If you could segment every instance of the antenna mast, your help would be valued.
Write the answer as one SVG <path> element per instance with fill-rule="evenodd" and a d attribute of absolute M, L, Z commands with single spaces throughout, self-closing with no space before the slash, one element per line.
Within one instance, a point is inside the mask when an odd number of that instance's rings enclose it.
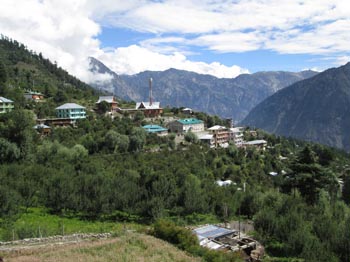
<path fill-rule="evenodd" d="M 153 80 L 151 77 L 149 80 L 149 98 L 150 106 L 151 106 L 153 101 L 152 100 L 152 84 Z"/>

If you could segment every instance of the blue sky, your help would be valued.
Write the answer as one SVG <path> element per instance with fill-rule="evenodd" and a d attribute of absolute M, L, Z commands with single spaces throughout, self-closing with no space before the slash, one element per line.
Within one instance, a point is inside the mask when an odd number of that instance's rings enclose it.
<path fill-rule="evenodd" d="M 242 52 L 232 52 L 222 53 L 204 48 L 193 46 L 186 46 L 185 51 L 187 58 L 192 61 L 210 63 L 215 62 L 219 62 L 227 66 L 238 65 L 249 70 L 249 72 L 253 73 L 261 71 L 299 71 L 307 69 L 322 70 L 330 67 L 331 66 L 338 66 L 336 61 L 334 65 L 327 60 L 322 55 L 304 54 L 281 54 L 272 50 L 258 50 Z M 132 45 L 136 45 L 143 41 L 157 37 L 157 36 L 151 33 L 139 32 L 128 29 L 106 27 L 102 27 L 102 31 L 97 37 L 101 42 L 101 48 L 115 48 L 126 47 Z"/>
<path fill-rule="evenodd" d="M 110 75 L 97 75 L 89 72 L 88 56 L 93 56 L 100 60 L 118 74 L 133 74 L 148 70 L 165 70 L 172 67 L 222 77 L 235 77 L 240 74 L 261 71 L 299 71 L 307 69 L 321 70 L 342 65 L 350 60 L 350 6 L 346 0 L 170 0 L 98 0 L 2 0 L 2 7 L 0 11 L 0 31 L 4 34 L 26 44 L 29 48 L 41 53 L 86 82 L 102 81 L 110 79 Z"/>

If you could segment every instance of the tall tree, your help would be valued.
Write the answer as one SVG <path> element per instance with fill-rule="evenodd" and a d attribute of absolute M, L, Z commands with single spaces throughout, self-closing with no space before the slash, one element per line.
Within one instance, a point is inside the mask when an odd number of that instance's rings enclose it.
<path fill-rule="evenodd" d="M 7 72 L 4 64 L 0 61 L 0 94 L 3 95 L 5 90 L 5 84 L 7 80 Z"/>

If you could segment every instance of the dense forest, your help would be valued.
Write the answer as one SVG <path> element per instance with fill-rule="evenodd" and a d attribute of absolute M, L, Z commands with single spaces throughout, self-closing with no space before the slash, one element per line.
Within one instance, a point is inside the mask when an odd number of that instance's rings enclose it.
<path fill-rule="evenodd" d="M 5 240 L 13 239 L 13 224 L 23 214 L 34 207 L 43 209 L 52 214 L 94 221 L 129 221 L 148 224 L 163 219 L 171 220 L 178 225 L 197 224 L 212 218 L 217 221 L 226 221 L 239 217 L 254 221 L 255 237 L 265 245 L 268 254 L 279 258 L 271 261 L 315 261 L 350 261 L 350 179 L 349 156 L 344 152 L 323 146 L 275 136 L 258 130 L 256 138 L 268 140 L 268 146 L 265 151 L 254 148 L 237 148 L 234 144 L 225 149 L 211 149 L 193 138 L 176 145 L 174 135 L 162 137 L 147 133 L 139 126 L 148 122 L 141 116 L 121 116 L 113 118 L 90 111 L 87 119 L 78 121 L 76 127 L 54 128 L 50 136 L 42 137 L 33 129 L 35 116 L 45 104 L 28 102 L 22 99 L 21 92 L 31 86 L 33 72 L 20 68 L 16 79 L 15 68 L 21 63 L 28 63 L 34 68 L 40 68 L 42 92 L 47 92 L 48 105 L 60 103 L 57 96 L 79 100 L 85 105 L 97 100 L 95 93 L 90 87 L 71 77 L 39 55 L 31 54 L 20 44 L 3 39 L 0 45 L 1 65 L 0 70 L 2 93 L 16 101 L 16 107 L 12 112 L 0 115 L 0 239 Z M 219 123 L 220 119 L 202 114 L 197 115 L 211 124 Z M 220 187 L 214 181 L 228 179 L 234 182 L 231 186 Z M 30 228 L 18 233 L 18 237 L 30 237 L 34 235 Z M 253 139 L 248 129 L 244 139 Z M 47 75 L 56 80 L 44 82 Z M 63 78 L 70 85 L 60 85 Z M 274 176 L 268 175 L 273 171 L 280 175 Z M 158 229 L 168 223 L 158 223 Z M 51 115 L 43 110 L 42 115 Z M 31 73 L 28 81 L 26 74 Z M 176 114 L 177 110 L 168 111 Z"/>

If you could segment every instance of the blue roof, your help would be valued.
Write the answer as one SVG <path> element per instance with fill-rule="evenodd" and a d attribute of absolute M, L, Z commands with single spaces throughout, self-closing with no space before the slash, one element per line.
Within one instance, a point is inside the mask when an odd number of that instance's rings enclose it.
<path fill-rule="evenodd" d="M 181 123 L 185 125 L 194 124 L 199 124 L 204 122 L 201 120 L 199 120 L 195 118 L 185 118 L 187 119 L 183 119 L 177 120 Z"/>
<path fill-rule="evenodd" d="M 142 127 L 148 132 L 153 133 L 168 131 L 167 130 L 167 129 L 158 125 L 146 125 Z"/>

